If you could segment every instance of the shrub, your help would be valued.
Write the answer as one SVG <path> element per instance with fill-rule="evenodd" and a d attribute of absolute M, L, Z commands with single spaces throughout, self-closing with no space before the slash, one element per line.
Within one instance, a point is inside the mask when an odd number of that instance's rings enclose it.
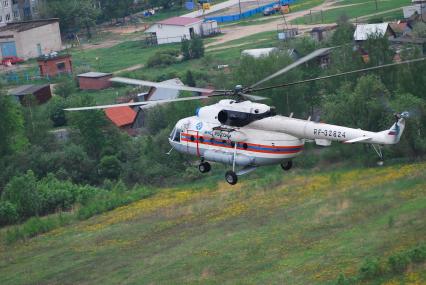
<path fill-rule="evenodd" d="M 417 263 L 426 261 L 426 245 L 421 245 L 409 251 L 409 256 L 412 261 Z"/>
<path fill-rule="evenodd" d="M 156 53 L 148 59 L 147 64 L 148 67 L 157 67 L 168 66 L 177 62 L 177 57 L 168 53 L 160 52 L 158 52 Z"/>
<path fill-rule="evenodd" d="M 121 171 L 121 163 L 117 157 L 115 156 L 109 155 L 102 157 L 102 158 L 99 165 L 99 171 L 102 176 L 106 178 L 112 179 L 116 179 L 120 175 Z"/>
<path fill-rule="evenodd" d="M 388 259 L 388 263 L 390 268 L 393 273 L 400 273 L 404 272 L 410 263 L 410 258 L 407 252 L 402 252 L 390 256 Z"/>
<path fill-rule="evenodd" d="M 0 226 L 1 226 L 7 225 L 15 223 L 18 219 L 19 218 L 17 210 L 15 205 L 12 203 L 8 201 L 0 201 Z"/>
<path fill-rule="evenodd" d="M 40 197 L 36 189 L 36 179 L 32 171 L 28 171 L 25 175 L 16 176 L 12 178 L 10 182 L 6 186 L 1 199 L 6 200 L 16 205 L 16 209 L 20 218 L 24 218 L 33 216 L 38 214 L 40 207 Z"/>
<path fill-rule="evenodd" d="M 382 274 L 382 270 L 380 265 L 379 260 L 375 259 L 368 259 L 366 260 L 365 260 L 359 271 L 359 274 L 362 279 L 371 279 L 375 277 L 379 276 Z"/>

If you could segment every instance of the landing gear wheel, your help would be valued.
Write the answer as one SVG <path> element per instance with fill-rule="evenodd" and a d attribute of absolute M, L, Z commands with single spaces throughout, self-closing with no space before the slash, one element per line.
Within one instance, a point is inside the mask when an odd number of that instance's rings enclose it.
<path fill-rule="evenodd" d="M 225 175 L 225 178 L 227 182 L 231 185 L 235 185 L 238 181 L 238 178 L 235 172 L 233 171 L 227 171 Z"/>
<path fill-rule="evenodd" d="M 210 163 L 206 162 L 203 162 L 199 164 L 198 168 L 201 173 L 206 173 L 210 171 L 211 170 L 211 166 Z"/>
<path fill-rule="evenodd" d="M 290 160 L 286 163 L 281 164 L 282 169 L 285 171 L 289 171 L 292 167 L 293 163 L 292 165 L 292 160 Z"/>

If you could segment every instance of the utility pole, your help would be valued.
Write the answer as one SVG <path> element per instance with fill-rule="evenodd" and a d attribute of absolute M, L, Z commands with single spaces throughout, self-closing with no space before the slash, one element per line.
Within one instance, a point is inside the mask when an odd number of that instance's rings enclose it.
<path fill-rule="evenodd" d="M 241 17 L 242 12 L 241 9 L 241 0 L 239 0 L 239 9 L 240 19 Z"/>

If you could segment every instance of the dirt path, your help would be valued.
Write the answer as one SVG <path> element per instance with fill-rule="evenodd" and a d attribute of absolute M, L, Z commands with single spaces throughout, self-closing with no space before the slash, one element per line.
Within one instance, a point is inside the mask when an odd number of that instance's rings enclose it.
<path fill-rule="evenodd" d="M 123 69 L 113 72 L 115 74 L 117 74 L 128 71 L 133 71 L 144 67 L 144 64 L 136 64 L 138 65 L 131 66 L 127 68 Z"/>
<path fill-rule="evenodd" d="M 277 20 L 262 24 L 256 25 L 232 27 L 225 27 L 221 29 L 224 35 L 220 37 L 214 42 L 206 45 L 208 47 L 222 44 L 230 41 L 235 40 L 249 36 L 255 34 L 263 32 L 275 30 L 277 29 L 277 25 L 282 23 L 282 18 L 277 16 Z M 327 0 L 322 4 L 315 7 L 311 9 L 298 11 L 298 12 L 291 13 L 286 15 L 286 21 L 289 22 L 297 18 L 302 17 L 310 12 L 310 10 L 317 9 L 327 10 L 332 9 L 340 6 L 332 6 L 336 2 L 333 0 Z"/>

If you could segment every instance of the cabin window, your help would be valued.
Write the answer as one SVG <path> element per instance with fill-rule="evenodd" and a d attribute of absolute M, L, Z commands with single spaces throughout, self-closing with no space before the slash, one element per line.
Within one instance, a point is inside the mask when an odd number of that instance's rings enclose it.
<path fill-rule="evenodd" d="M 244 143 L 243 145 L 243 149 L 245 149 L 245 151 L 248 147 L 247 143 Z"/>
<path fill-rule="evenodd" d="M 204 142 L 204 138 L 202 137 L 200 137 L 199 140 L 202 144 Z"/>
<path fill-rule="evenodd" d="M 230 143 L 232 147 L 235 147 L 235 142 L 231 141 L 231 143 Z"/>
<path fill-rule="evenodd" d="M 191 135 L 190 139 L 193 143 L 195 141 L 195 137 L 192 135 Z"/>

